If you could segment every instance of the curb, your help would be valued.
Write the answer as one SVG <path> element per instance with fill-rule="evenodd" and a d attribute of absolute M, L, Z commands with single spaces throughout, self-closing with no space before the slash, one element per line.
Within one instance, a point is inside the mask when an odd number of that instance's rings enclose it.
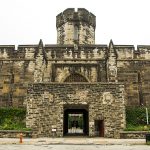
<path fill-rule="evenodd" d="M 147 144 L 143 142 L 133 143 L 128 142 L 130 143 L 119 143 L 113 142 L 115 143 L 103 142 L 99 142 L 93 143 L 95 142 L 91 143 L 77 143 L 63 142 L 25 142 L 21 143 L 17 142 L 0 142 L 0 145 L 145 145 Z"/>

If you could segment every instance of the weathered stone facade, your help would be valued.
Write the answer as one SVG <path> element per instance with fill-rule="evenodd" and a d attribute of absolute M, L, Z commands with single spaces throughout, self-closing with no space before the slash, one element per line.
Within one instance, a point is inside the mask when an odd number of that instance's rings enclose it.
<path fill-rule="evenodd" d="M 88 129 L 87 132 L 89 136 L 94 136 L 94 128 L 95 120 L 104 120 L 104 137 L 118 137 L 118 132 L 122 130 L 125 126 L 125 105 L 150 105 L 150 46 L 144 45 L 137 46 L 137 51 L 133 45 L 114 45 L 111 39 L 109 45 L 99 45 L 95 44 L 95 39 L 96 17 L 85 9 L 80 8 L 77 12 L 73 9 L 67 9 L 56 17 L 57 39 L 57 44 L 44 45 L 41 39 L 38 45 L 19 45 L 16 51 L 14 45 L 0 45 L 0 106 L 5 107 L 9 106 L 18 107 L 27 107 L 27 126 L 32 127 L 35 131 L 33 132 L 35 136 L 52 136 L 52 127 L 57 129 L 56 136 L 63 136 L 64 130 L 63 125 L 64 127 L 64 113 L 66 104 L 68 109 L 81 109 L 87 112 Z"/>
<path fill-rule="evenodd" d="M 89 131 L 88 136 L 95 136 L 94 120 L 104 120 L 105 130 L 104 137 L 119 137 L 119 132 L 125 128 L 125 116 L 124 97 L 123 92 L 124 94 L 124 86 L 119 84 L 108 83 L 60 83 L 48 84 L 42 83 L 33 84 L 29 85 L 28 91 L 29 93 L 27 97 L 27 111 L 28 109 L 27 118 L 27 127 L 33 128 L 33 136 L 38 137 L 48 136 L 47 137 L 53 136 L 52 129 L 54 125 L 56 129 L 56 136 L 63 136 L 64 107 L 74 105 L 76 108 L 84 106 L 87 106 L 89 114 Z"/>

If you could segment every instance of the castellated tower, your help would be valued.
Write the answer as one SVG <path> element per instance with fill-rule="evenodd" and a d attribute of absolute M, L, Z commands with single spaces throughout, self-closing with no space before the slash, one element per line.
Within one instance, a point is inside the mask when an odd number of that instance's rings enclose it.
<path fill-rule="evenodd" d="M 81 8 L 78 8 L 77 13 L 74 8 L 70 8 L 57 15 L 56 19 L 57 35 L 57 44 L 95 44 L 95 35 L 96 19 L 95 15 L 94 15 L 85 9 Z"/>

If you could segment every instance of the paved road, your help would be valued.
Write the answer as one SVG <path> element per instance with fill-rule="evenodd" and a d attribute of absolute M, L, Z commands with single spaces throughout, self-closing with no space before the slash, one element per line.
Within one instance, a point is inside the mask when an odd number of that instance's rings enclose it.
<path fill-rule="evenodd" d="M 0 145 L 0 150 L 150 150 L 150 146 L 142 145 Z"/>
<path fill-rule="evenodd" d="M 23 144 L 26 145 L 49 145 L 53 144 L 58 145 L 58 144 L 65 145 L 71 145 L 69 144 L 78 145 L 110 145 L 144 145 L 145 143 L 145 139 L 119 139 L 103 138 L 34 138 L 23 138 Z M 14 144 L 12 145 L 19 144 L 19 139 L 17 138 L 0 138 L 0 145 L 5 145 L 5 144 L 9 145 Z"/>

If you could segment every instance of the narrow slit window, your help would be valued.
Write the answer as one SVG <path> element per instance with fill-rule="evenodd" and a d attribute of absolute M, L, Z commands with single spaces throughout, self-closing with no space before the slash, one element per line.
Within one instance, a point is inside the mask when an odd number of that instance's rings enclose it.
<path fill-rule="evenodd" d="M 78 27 L 76 25 L 74 28 L 74 40 L 78 40 Z"/>

